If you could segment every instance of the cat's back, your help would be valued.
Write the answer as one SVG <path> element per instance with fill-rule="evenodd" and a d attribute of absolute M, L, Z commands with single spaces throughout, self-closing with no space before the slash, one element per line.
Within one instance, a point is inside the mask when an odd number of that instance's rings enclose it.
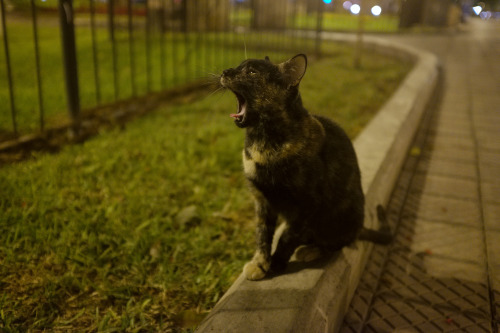
<path fill-rule="evenodd" d="M 332 120 L 326 117 L 318 115 L 313 115 L 313 117 L 317 119 L 323 127 L 325 133 L 324 148 L 326 151 L 327 156 L 331 156 L 339 159 L 350 164 L 354 162 L 357 165 L 356 157 L 352 143 L 346 132 L 342 128 L 342 127 Z"/>

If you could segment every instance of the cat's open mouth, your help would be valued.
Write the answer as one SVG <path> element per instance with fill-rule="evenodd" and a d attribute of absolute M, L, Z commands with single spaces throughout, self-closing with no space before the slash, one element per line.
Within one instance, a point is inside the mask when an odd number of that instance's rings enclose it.
<path fill-rule="evenodd" d="M 244 117 L 246 112 L 247 104 L 246 100 L 243 96 L 238 93 L 234 91 L 233 92 L 236 97 L 238 102 L 238 106 L 237 113 L 231 114 L 230 115 L 231 117 L 235 119 L 236 122 L 241 123 L 244 121 Z"/>

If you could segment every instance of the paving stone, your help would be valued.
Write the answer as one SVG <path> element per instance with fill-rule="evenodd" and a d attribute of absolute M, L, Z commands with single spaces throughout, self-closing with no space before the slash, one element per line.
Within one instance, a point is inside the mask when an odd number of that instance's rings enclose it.
<path fill-rule="evenodd" d="M 442 278 L 459 277 L 464 280 L 474 282 L 481 283 L 485 281 L 486 277 L 486 273 L 483 266 L 474 263 L 439 257 L 437 256 L 425 256 L 425 264 L 426 272 L 430 275 L 437 278 Z"/>
<path fill-rule="evenodd" d="M 469 162 L 459 162 L 440 159 L 434 158 L 432 157 L 422 163 L 420 163 L 416 170 L 426 174 L 430 176 L 436 175 L 437 176 L 443 176 L 465 178 L 465 179 L 476 180 L 477 176 L 476 164 Z"/>
<path fill-rule="evenodd" d="M 461 132 L 466 132 L 470 130 L 470 122 L 464 118 L 463 119 L 455 118 L 454 117 L 450 115 L 451 116 L 442 116 L 438 121 L 437 125 L 439 126 L 440 130 L 454 132 L 452 131 Z"/>
<path fill-rule="evenodd" d="M 485 123 L 488 124 L 483 126 L 476 134 L 477 141 L 479 148 L 490 150 L 500 158 L 500 127 L 494 130 L 490 130 L 487 126 L 492 123 L 487 121 L 490 119 L 485 119 Z"/>
<path fill-rule="evenodd" d="M 482 229 L 478 227 L 474 227 L 450 224 L 446 223 L 430 222 L 423 220 L 418 220 L 415 227 L 415 235 L 412 240 L 411 251 L 417 253 L 421 253 L 426 257 L 438 257 L 479 264 L 485 264 Z"/>
<path fill-rule="evenodd" d="M 479 165 L 481 180 L 486 181 L 496 181 L 500 176 L 500 164 L 483 163 Z"/>
<path fill-rule="evenodd" d="M 450 147 L 433 147 L 431 143 L 429 143 L 422 149 L 422 153 L 424 156 L 424 158 L 430 158 L 427 156 L 432 156 L 437 159 L 444 160 L 460 162 L 475 163 L 476 157 L 476 152 L 472 149 L 461 149 L 458 147 L 448 146 Z"/>
<path fill-rule="evenodd" d="M 479 149 L 478 152 L 480 165 L 487 164 L 487 165 L 500 166 L 500 155 L 497 153 L 499 152 L 483 149 Z"/>
<path fill-rule="evenodd" d="M 469 107 L 467 101 L 460 101 L 458 98 L 462 97 L 455 94 L 446 94 L 442 97 L 441 110 L 437 118 L 438 120 L 439 118 L 438 125 L 440 121 L 447 122 L 448 120 L 469 123 L 470 119 L 469 112 Z"/>
<path fill-rule="evenodd" d="M 418 218 L 422 220 L 433 221 L 439 221 L 460 224 L 470 225 L 474 227 L 480 226 L 480 218 L 481 216 L 478 203 L 474 201 L 458 199 L 433 195 L 424 195 L 419 198 L 417 203 L 418 211 L 414 211 L 413 207 L 409 207 L 407 211 L 409 214 L 413 214 Z"/>
<path fill-rule="evenodd" d="M 486 181 L 481 182 L 481 190 L 482 200 L 487 203 L 499 203 L 500 205 L 500 177 L 495 183 Z"/>
<path fill-rule="evenodd" d="M 490 271 L 489 273 L 491 278 L 492 286 L 497 292 L 500 292 L 500 231 L 488 231 L 486 234 L 486 244 L 488 256 L 488 267 Z M 500 302 L 500 299 L 497 300 Z"/>
<path fill-rule="evenodd" d="M 485 224 L 486 231 L 500 231 L 500 206 L 499 204 L 491 203 L 484 203 L 483 206 L 483 216 Z"/>
<path fill-rule="evenodd" d="M 500 124 L 495 121 L 482 121 L 475 124 L 475 127 L 477 131 L 497 132 L 497 133 L 500 132 Z"/>
<path fill-rule="evenodd" d="M 432 138 L 438 135 L 444 136 L 448 136 L 463 137 L 470 138 L 472 141 L 472 132 L 470 127 L 460 126 L 462 127 L 455 127 L 449 126 L 445 128 L 441 127 L 437 123 L 436 126 L 429 129 L 430 138 L 428 139 L 432 140 Z"/>
<path fill-rule="evenodd" d="M 423 192 L 424 195 L 432 195 L 462 199 L 469 199 L 478 200 L 478 192 L 477 183 L 473 180 L 448 176 L 424 174 L 415 175 L 415 181 L 421 184 L 418 189 Z"/>
<path fill-rule="evenodd" d="M 474 150 L 474 143 L 471 137 L 465 137 L 456 135 L 452 135 L 444 133 L 445 132 L 440 132 L 431 137 L 432 143 L 436 150 L 439 149 L 444 149 L 467 150 Z"/>

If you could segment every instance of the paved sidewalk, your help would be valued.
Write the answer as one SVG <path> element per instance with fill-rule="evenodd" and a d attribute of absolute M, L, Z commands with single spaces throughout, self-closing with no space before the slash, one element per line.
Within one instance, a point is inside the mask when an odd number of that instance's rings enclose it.
<path fill-rule="evenodd" d="M 340 332 L 498 332 L 500 320 L 500 22 L 472 20 L 460 32 L 438 35 L 390 37 L 401 42 L 437 53 L 443 65 L 443 92 L 438 104 L 428 112 L 420 128 L 388 207 L 388 213 L 392 229 L 397 231 L 395 241 L 389 247 L 375 246 Z"/>

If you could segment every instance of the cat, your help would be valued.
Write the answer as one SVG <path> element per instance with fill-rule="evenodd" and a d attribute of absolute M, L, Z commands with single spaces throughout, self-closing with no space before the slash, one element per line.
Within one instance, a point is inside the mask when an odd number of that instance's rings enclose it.
<path fill-rule="evenodd" d="M 296 256 L 299 260 L 311 261 L 324 253 L 336 251 L 358 239 L 366 239 L 380 243 L 388 243 L 391 237 L 387 230 L 377 231 L 363 228 L 364 212 L 364 196 L 361 185 L 361 177 L 356 155 L 352 143 L 342 128 L 334 122 L 323 116 L 312 115 L 304 108 L 298 87 L 307 69 L 307 57 L 302 53 L 276 66 L 267 58 L 245 60 L 237 67 L 224 70 L 219 81 L 222 87 L 233 92 L 236 97 L 238 106 L 237 112 L 231 115 L 237 127 L 247 130 L 242 155 L 244 173 L 255 202 L 257 249 L 252 260 L 245 265 L 243 271 L 248 280 L 261 280 L 270 272 L 280 273 L 285 269 L 290 258 L 297 249 Z M 275 252 L 271 255 L 271 246 L 279 215 L 284 219 L 286 226 L 279 240 Z M 377 207 L 379 218 L 384 218 L 383 209 Z"/>

